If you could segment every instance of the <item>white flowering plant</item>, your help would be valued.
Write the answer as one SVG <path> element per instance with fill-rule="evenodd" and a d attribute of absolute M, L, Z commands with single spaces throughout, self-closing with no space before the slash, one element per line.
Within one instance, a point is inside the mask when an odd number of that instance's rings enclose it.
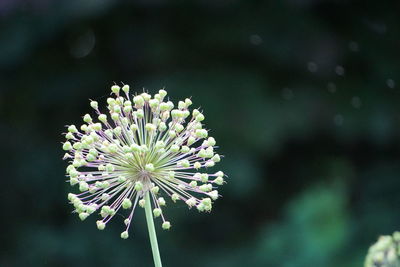
<path fill-rule="evenodd" d="M 161 90 L 153 96 L 145 92 L 131 96 L 129 85 L 113 85 L 111 89 L 111 95 L 107 100 L 107 114 L 100 111 L 98 102 L 91 100 L 90 105 L 96 113 L 95 118 L 88 114 L 83 116 L 84 123 L 78 128 L 74 125 L 67 126 L 66 139 L 62 146 L 65 151 L 64 159 L 69 162 L 66 172 L 70 185 L 78 189 L 79 193 L 69 193 L 67 197 L 82 221 L 95 212 L 101 216 L 96 222 L 98 230 L 104 230 L 108 222 L 118 213 L 125 217 L 125 226 L 120 238 L 129 238 L 129 231 L 135 210 L 138 205 L 144 208 L 148 227 L 155 266 L 162 266 L 159 253 L 153 217 L 160 217 L 162 221 L 161 227 L 166 230 L 171 229 L 171 224 L 166 218 L 163 211 L 169 201 L 173 203 L 181 201 L 191 208 L 195 207 L 199 212 L 211 212 L 213 202 L 220 197 L 216 187 L 224 184 L 226 175 L 221 171 L 209 172 L 223 157 L 215 153 L 216 141 L 203 126 L 205 117 L 199 109 L 188 110 L 192 103 L 190 98 L 178 102 L 176 107 L 173 102 L 166 99 L 167 91 Z"/>

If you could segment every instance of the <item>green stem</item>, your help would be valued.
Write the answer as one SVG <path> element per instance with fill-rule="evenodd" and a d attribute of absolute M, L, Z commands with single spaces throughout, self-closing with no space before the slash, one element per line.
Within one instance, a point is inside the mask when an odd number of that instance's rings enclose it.
<path fill-rule="evenodd" d="M 149 193 L 148 191 L 145 196 L 145 210 L 147 225 L 148 227 L 149 235 L 152 251 L 154 262 L 155 267 L 162 267 L 160 255 L 158 245 L 157 239 L 152 212 L 151 203 Z"/>

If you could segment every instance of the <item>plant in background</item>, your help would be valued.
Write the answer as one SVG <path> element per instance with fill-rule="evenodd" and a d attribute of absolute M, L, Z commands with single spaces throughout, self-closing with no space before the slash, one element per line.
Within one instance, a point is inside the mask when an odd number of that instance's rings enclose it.
<path fill-rule="evenodd" d="M 365 262 L 364 267 L 400 267 L 400 263 L 399 259 L 400 253 L 400 232 L 396 232 L 391 236 L 381 236 L 376 243 L 372 245 L 369 249 Z"/>
<path fill-rule="evenodd" d="M 78 128 L 73 125 L 68 126 L 68 131 L 65 135 L 67 141 L 62 145 L 66 153 L 64 157 L 70 163 L 66 170 L 70 185 L 77 187 L 80 193 L 68 193 L 68 199 L 81 220 L 85 220 L 90 214 L 99 213 L 100 219 L 96 222 L 98 230 L 103 230 L 111 219 L 122 210 L 127 210 L 124 229 L 121 234 L 121 238 L 126 239 L 129 235 L 129 230 L 136 206 L 144 207 L 155 265 L 161 267 L 161 263 L 153 220 L 153 216 L 162 218 L 162 229 L 169 230 L 172 224 L 165 218 L 163 210 L 169 200 L 174 203 L 182 200 L 190 208 L 195 208 L 201 212 L 211 212 L 213 201 L 219 197 L 216 187 L 224 183 L 224 173 L 220 171 L 211 173 L 208 170 L 222 159 L 215 153 L 216 143 L 214 138 L 208 136 L 208 131 L 203 128 L 204 115 L 197 109 L 190 112 L 191 100 L 179 101 L 177 107 L 170 101 L 164 100 L 168 92 L 161 90 L 153 96 L 145 92 L 130 98 L 128 84 L 121 87 L 115 85 L 110 88 L 114 96 L 107 99 L 108 114 L 101 113 L 97 101 L 89 102 L 96 113 L 97 122 L 88 114 L 83 116 L 84 123 Z"/>

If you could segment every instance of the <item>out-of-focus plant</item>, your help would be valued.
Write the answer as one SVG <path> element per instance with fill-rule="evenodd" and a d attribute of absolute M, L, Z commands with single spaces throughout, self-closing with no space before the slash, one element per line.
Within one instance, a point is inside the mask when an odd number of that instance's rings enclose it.
<path fill-rule="evenodd" d="M 399 258 L 400 254 L 400 249 L 399 245 L 400 241 L 400 232 L 396 232 L 392 235 L 380 236 L 377 242 L 370 247 L 365 261 L 364 267 L 400 267 L 400 262 Z"/>

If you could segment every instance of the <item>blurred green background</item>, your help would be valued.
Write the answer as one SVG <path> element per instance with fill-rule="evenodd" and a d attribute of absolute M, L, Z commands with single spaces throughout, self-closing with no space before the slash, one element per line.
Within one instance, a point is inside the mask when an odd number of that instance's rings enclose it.
<path fill-rule="evenodd" d="M 183 205 L 169 205 L 166 214 L 174 227 L 168 232 L 163 231 L 157 222 L 163 266 L 280 266 L 285 267 L 328 266 L 362 266 L 368 248 L 380 234 L 388 234 L 400 229 L 400 86 L 399 82 L 400 32 L 399 5 L 397 1 L 329 1 L 307 0 L 263 1 L 217 0 L 191 1 L 146 0 L 136 1 L 87 0 L 0 0 L 0 135 L 1 139 L 0 236 L 0 266 L 152 266 L 152 258 L 143 211 L 139 209 L 128 240 L 121 240 L 122 219 L 113 221 L 106 231 L 97 231 L 94 216 L 81 223 L 65 199 L 70 187 L 65 181 L 65 166 L 61 144 L 66 124 L 79 124 L 84 114 L 90 111 L 89 98 L 105 103 L 111 84 L 123 81 L 140 92 L 143 88 L 152 93 L 165 86 L 174 102 L 190 95 L 195 105 L 204 109 L 207 126 L 220 145 L 219 152 L 225 156 L 220 168 L 229 175 L 228 183 L 220 190 L 224 197 L 217 201 L 211 214 L 199 214 Z"/>

